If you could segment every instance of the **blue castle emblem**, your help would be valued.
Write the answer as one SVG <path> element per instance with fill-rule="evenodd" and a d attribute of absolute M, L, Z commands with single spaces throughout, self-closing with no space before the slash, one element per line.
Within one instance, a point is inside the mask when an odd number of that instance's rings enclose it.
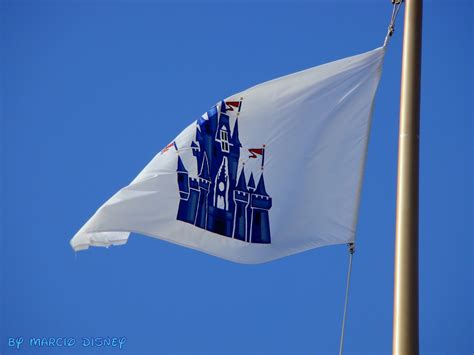
<path fill-rule="evenodd" d="M 239 164 L 242 145 L 239 138 L 238 121 L 238 115 L 242 105 L 242 101 L 222 101 L 220 107 L 214 106 L 202 117 L 197 122 L 195 139 L 191 144 L 191 149 L 196 160 L 198 173 L 197 177 L 191 177 L 178 154 L 177 173 L 177 179 L 180 197 L 177 219 L 215 233 L 244 242 L 270 244 L 271 240 L 269 220 L 269 211 L 272 205 L 272 199 L 266 192 L 263 173 L 264 149 L 248 149 L 250 154 L 249 158 L 257 158 L 257 154 L 262 157 L 261 172 L 257 185 L 252 172 L 247 182 L 244 169 L 245 163 Z M 238 111 L 232 131 L 230 125 L 230 111 Z M 240 167 L 240 174 L 237 176 Z"/>

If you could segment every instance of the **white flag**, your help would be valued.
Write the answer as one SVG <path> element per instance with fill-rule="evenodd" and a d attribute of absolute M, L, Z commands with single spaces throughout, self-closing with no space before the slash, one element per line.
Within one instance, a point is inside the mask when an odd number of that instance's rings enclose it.
<path fill-rule="evenodd" d="M 260 263 L 325 245 L 354 242 L 373 102 L 379 80 L 385 49 L 381 47 L 372 51 L 312 68 L 260 84 L 223 100 L 186 128 L 152 160 L 136 178 L 107 201 L 70 241 L 75 251 L 90 247 L 126 244 L 130 231 L 161 239 L 239 263 Z"/>

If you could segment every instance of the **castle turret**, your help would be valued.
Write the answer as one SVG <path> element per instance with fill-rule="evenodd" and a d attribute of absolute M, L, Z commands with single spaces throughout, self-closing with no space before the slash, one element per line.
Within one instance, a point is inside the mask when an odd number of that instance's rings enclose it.
<path fill-rule="evenodd" d="M 183 221 L 194 224 L 195 220 L 196 212 L 196 208 L 199 196 L 199 191 L 196 186 L 190 178 L 189 180 L 189 175 L 179 155 L 178 154 L 177 170 L 177 174 L 178 184 L 180 195 L 180 199 L 177 216 L 177 219 Z"/>
<path fill-rule="evenodd" d="M 198 124 L 196 128 L 196 140 L 199 147 L 199 152 L 196 156 L 198 165 L 197 166 L 198 172 L 201 167 L 203 155 L 205 151 L 206 152 L 211 174 L 214 171 L 215 165 L 220 162 L 216 162 L 216 158 L 214 152 L 214 143 L 215 145 L 214 136 L 217 128 L 218 114 L 217 108 L 214 106 L 208 111 L 206 115 L 198 120 Z"/>
<path fill-rule="evenodd" d="M 200 153 L 200 149 L 198 144 L 194 141 L 191 144 L 191 148 L 193 152 L 193 156 L 197 157 L 201 154 L 198 153 Z"/>
<path fill-rule="evenodd" d="M 234 148 L 234 150 L 236 150 L 241 147 L 242 147 L 241 143 L 239 139 L 239 138 L 238 119 L 236 119 L 233 130 L 232 136 L 230 141 Z"/>
<path fill-rule="evenodd" d="M 204 156 L 200 170 L 198 176 L 202 179 L 208 182 L 210 182 L 211 178 L 210 177 L 209 165 L 207 155 L 204 151 Z"/>
<path fill-rule="evenodd" d="M 239 179 L 234 191 L 235 212 L 234 217 L 234 223 L 233 238 L 238 239 L 243 241 L 247 241 L 247 207 L 249 203 L 249 195 L 248 190 L 246 185 L 244 168 L 242 168 Z"/>
<path fill-rule="evenodd" d="M 251 213 L 251 230 L 249 243 L 271 243 L 270 233 L 269 216 L 268 212 L 272 205 L 272 198 L 267 194 L 265 186 L 263 173 L 261 174 L 256 190 L 251 195 L 250 205 Z"/>
<path fill-rule="evenodd" d="M 242 146 L 239 137 L 238 119 L 236 119 L 233 130 L 232 135 L 229 141 L 230 148 L 229 157 L 229 167 L 230 175 L 232 182 L 237 181 L 237 176 L 238 166 L 240 155 L 240 149 Z"/>
<path fill-rule="evenodd" d="M 267 194 L 265 186 L 263 172 L 260 177 L 259 182 L 255 191 L 255 195 L 256 194 L 263 196 L 268 196 L 266 197 L 270 196 Z"/>
<path fill-rule="evenodd" d="M 208 199 L 208 195 L 211 182 L 210 180 L 209 165 L 206 152 L 203 156 L 202 165 L 198 177 L 200 194 L 199 195 L 199 200 L 195 225 L 201 228 L 206 228 L 207 221 Z"/>
<path fill-rule="evenodd" d="M 230 118 L 227 113 L 226 107 L 226 103 L 222 102 L 221 107 L 217 128 L 215 132 L 215 141 L 219 143 L 220 147 L 219 147 L 222 154 L 226 156 L 230 151 L 232 147 L 230 140 L 231 136 L 230 125 Z"/>
<path fill-rule="evenodd" d="M 252 211 L 250 205 L 247 208 L 246 214 L 247 220 L 247 227 L 246 225 L 247 230 L 246 233 L 248 241 L 249 241 L 251 233 L 251 225 Z M 251 194 L 255 191 L 255 181 L 253 175 L 251 172 L 249 180 L 247 184 L 247 188 L 249 193 L 249 199 L 251 198 Z"/>
<path fill-rule="evenodd" d="M 187 200 L 189 195 L 189 187 L 188 176 L 188 172 L 185 168 L 183 163 L 179 155 L 178 156 L 177 169 L 178 185 L 180 193 L 180 198 L 183 199 Z"/>
<path fill-rule="evenodd" d="M 252 192 L 255 190 L 255 179 L 254 181 L 253 173 L 251 173 L 248 184 L 247 187 L 248 185 L 248 189 L 251 193 Z"/>

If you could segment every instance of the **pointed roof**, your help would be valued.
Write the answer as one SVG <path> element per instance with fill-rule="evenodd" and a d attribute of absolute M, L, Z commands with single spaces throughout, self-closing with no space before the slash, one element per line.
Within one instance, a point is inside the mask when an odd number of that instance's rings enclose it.
<path fill-rule="evenodd" d="M 188 172 L 185 168 L 183 163 L 179 155 L 178 154 L 177 170 L 177 172 L 186 172 L 186 173 Z"/>
<path fill-rule="evenodd" d="M 235 146 L 240 148 L 241 147 L 242 147 L 241 143 L 239 139 L 238 123 L 238 119 L 236 119 L 234 126 L 233 133 L 231 139 L 231 143 Z"/>
<path fill-rule="evenodd" d="M 239 191 L 248 192 L 248 190 L 246 185 L 244 169 L 243 167 L 239 177 L 237 185 L 235 189 Z"/>
<path fill-rule="evenodd" d="M 253 175 L 253 173 L 251 173 L 248 184 L 247 185 L 249 189 L 255 190 L 255 181 Z"/>
<path fill-rule="evenodd" d="M 204 157 L 202 162 L 201 169 L 199 175 L 200 178 L 210 181 L 210 179 L 209 166 L 206 152 L 204 152 Z"/>
<path fill-rule="evenodd" d="M 224 100 L 221 101 L 221 105 L 220 112 L 222 113 L 226 113 L 227 109 L 226 108 L 226 104 Z"/>
<path fill-rule="evenodd" d="M 255 193 L 260 195 L 267 196 L 268 196 L 267 192 L 266 192 L 264 180 L 263 173 L 262 173 L 259 180 Z"/>

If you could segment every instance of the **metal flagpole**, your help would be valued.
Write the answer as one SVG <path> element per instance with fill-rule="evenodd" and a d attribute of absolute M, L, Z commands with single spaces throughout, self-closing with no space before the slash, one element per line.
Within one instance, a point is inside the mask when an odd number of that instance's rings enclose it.
<path fill-rule="evenodd" d="M 399 355 L 410 355 L 419 353 L 418 327 L 418 221 L 419 167 L 419 126 L 420 104 L 421 48 L 422 18 L 422 0 L 405 0 L 406 5 L 405 12 L 403 44 L 401 85 L 400 120 L 397 191 L 395 257 L 393 339 L 393 354 Z"/>

